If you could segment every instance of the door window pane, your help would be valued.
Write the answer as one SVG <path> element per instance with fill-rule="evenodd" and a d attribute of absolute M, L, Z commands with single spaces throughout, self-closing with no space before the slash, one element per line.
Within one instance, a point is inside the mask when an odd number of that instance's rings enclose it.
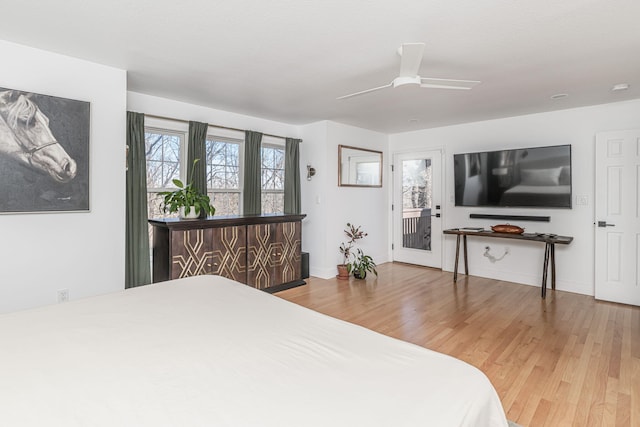
<path fill-rule="evenodd" d="M 412 160 L 403 160 L 402 165 L 402 219 L 403 247 L 408 248 L 426 250 L 431 250 L 431 218 L 432 196 L 432 171 L 430 159 L 416 159 Z"/>

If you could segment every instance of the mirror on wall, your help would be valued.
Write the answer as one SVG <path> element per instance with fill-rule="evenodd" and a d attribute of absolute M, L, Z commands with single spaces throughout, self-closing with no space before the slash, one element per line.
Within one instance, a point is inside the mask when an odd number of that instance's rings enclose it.
<path fill-rule="evenodd" d="M 350 146 L 338 145 L 338 186 L 363 187 L 382 187 L 382 152 L 378 151 Z"/>

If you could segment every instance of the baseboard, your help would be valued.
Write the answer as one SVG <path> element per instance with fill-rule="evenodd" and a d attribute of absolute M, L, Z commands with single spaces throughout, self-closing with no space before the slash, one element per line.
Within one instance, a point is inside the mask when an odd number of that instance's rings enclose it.
<path fill-rule="evenodd" d="M 337 269 L 335 266 L 332 268 L 320 268 L 312 266 L 310 266 L 309 273 L 310 271 L 310 276 L 326 279 L 334 278 L 337 274 Z"/>

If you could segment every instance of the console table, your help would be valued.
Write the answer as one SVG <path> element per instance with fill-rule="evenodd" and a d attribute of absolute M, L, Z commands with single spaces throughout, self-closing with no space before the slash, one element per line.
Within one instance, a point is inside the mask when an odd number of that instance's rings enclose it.
<path fill-rule="evenodd" d="M 480 231 L 460 229 L 450 229 L 442 231 L 445 234 L 457 235 L 456 246 L 456 251 L 453 282 L 457 282 L 458 263 L 461 237 L 463 242 L 463 248 L 465 275 L 468 275 L 467 246 L 467 236 L 471 235 L 476 236 L 492 238 L 499 238 L 523 240 L 545 243 L 545 252 L 543 264 L 541 291 L 542 298 L 546 298 L 547 280 L 547 275 L 549 268 L 549 262 L 551 265 L 551 288 L 555 291 L 555 244 L 570 244 L 574 237 L 566 236 L 560 236 L 552 234 L 530 233 L 515 234 L 511 233 L 501 233 L 490 231 Z"/>

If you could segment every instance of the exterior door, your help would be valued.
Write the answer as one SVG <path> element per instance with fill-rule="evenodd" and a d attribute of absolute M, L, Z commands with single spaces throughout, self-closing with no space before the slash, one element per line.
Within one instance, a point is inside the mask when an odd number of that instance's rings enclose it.
<path fill-rule="evenodd" d="M 441 167 L 442 159 L 442 154 L 440 150 L 394 155 L 393 185 L 393 260 L 408 263 L 432 267 L 441 268 L 441 249 L 442 227 L 441 209 L 442 177 Z"/>
<path fill-rule="evenodd" d="M 640 129 L 631 131 L 607 132 L 597 134 L 596 141 L 595 231 L 595 298 L 604 300 L 635 305 L 640 305 L 640 141 Z"/>

